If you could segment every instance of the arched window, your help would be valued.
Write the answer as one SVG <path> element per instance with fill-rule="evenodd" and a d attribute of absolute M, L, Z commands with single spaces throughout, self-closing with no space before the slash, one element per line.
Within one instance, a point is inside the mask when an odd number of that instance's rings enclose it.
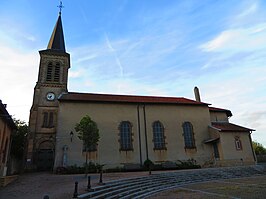
<path fill-rule="evenodd" d="M 53 77 L 52 79 L 53 74 L 52 76 L 53 70 L 53 66 L 51 62 L 48 64 L 47 70 L 46 81 L 52 81 Z"/>
<path fill-rule="evenodd" d="M 60 64 L 58 63 L 56 63 L 55 68 L 54 76 L 54 80 L 55 82 L 59 82 L 60 78 Z"/>
<path fill-rule="evenodd" d="M 48 112 L 43 112 L 43 123 L 42 127 L 47 128 L 48 126 Z"/>
<path fill-rule="evenodd" d="M 44 112 L 43 113 L 43 123 L 42 127 L 45 128 L 53 128 L 54 126 L 54 112 L 46 111 Z"/>
<path fill-rule="evenodd" d="M 235 144 L 236 150 L 242 150 L 242 144 L 240 138 L 241 137 L 236 136 L 235 139 Z"/>
<path fill-rule="evenodd" d="M 51 62 L 50 62 L 47 67 L 46 81 L 51 82 L 60 82 L 60 63 L 57 62 L 55 65 Z"/>
<path fill-rule="evenodd" d="M 185 148 L 196 148 L 195 143 L 193 128 L 192 124 L 189 122 L 184 122 L 183 125 L 183 133 L 185 145 Z"/>
<path fill-rule="evenodd" d="M 120 150 L 124 151 L 133 150 L 132 139 L 132 126 L 130 122 L 126 121 L 122 121 L 120 124 L 119 128 L 120 132 Z"/>
<path fill-rule="evenodd" d="M 165 143 L 164 128 L 161 122 L 157 121 L 153 123 L 153 136 L 154 148 L 155 150 L 159 150 L 166 149 Z"/>

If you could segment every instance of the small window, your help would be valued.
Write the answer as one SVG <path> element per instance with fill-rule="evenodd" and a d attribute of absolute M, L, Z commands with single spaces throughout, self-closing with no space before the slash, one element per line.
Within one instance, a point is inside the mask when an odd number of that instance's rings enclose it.
<path fill-rule="evenodd" d="M 185 148 L 196 148 L 195 143 L 193 128 L 192 124 L 189 122 L 184 122 L 183 125 L 183 133 L 185 145 Z"/>
<path fill-rule="evenodd" d="M 120 133 L 119 132 L 120 136 L 120 150 L 122 151 L 126 151 L 133 150 L 132 141 L 132 127 L 131 123 L 127 121 L 122 121 L 124 122 L 121 122 L 119 127 Z"/>
<path fill-rule="evenodd" d="M 235 144 L 236 150 L 242 150 L 242 144 L 240 139 L 237 135 L 235 138 Z"/>
<path fill-rule="evenodd" d="M 54 126 L 54 112 L 43 112 L 43 123 L 42 127 L 45 128 L 53 128 Z"/>
<path fill-rule="evenodd" d="M 161 122 L 157 121 L 153 123 L 153 138 L 154 146 L 154 150 L 159 150 L 166 149 L 165 143 L 164 128 Z"/>

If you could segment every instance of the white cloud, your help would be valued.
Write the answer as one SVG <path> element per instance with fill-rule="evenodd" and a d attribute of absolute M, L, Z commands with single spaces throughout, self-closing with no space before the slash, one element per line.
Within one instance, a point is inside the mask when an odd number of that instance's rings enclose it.
<path fill-rule="evenodd" d="M 39 59 L 37 51 L 30 52 L 26 53 L 16 49 L 1 45 L 0 49 L 1 53 L 0 58 L 0 66 L 1 70 L 0 77 L 1 95 L 0 97 L 3 103 L 7 103 L 7 109 L 11 115 L 14 115 L 18 119 L 24 120 L 28 123 L 29 112 L 33 97 L 33 91 L 37 77 L 38 63 Z"/>
<path fill-rule="evenodd" d="M 80 63 L 86 61 L 88 61 L 97 57 L 97 54 L 89 54 L 89 55 L 82 57 L 81 57 L 74 61 L 77 63 Z"/>
<path fill-rule="evenodd" d="M 256 12 L 258 7 L 258 6 L 257 2 L 253 3 L 255 2 L 252 2 L 252 5 L 247 5 L 247 7 L 245 7 L 241 13 L 237 15 L 237 18 L 243 18 L 248 16 Z"/>
<path fill-rule="evenodd" d="M 251 51 L 261 49 L 266 49 L 266 23 L 261 23 L 247 28 L 229 29 L 222 32 L 217 36 L 213 39 L 199 46 L 200 49 L 206 52 L 223 52 L 227 51 L 228 52 Z"/>
<path fill-rule="evenodd" d="M 70 78 L 78 78 L 82 76 L 82 72 L 80 71 L 71 71 L 70 69 L 68 76 Z"/>

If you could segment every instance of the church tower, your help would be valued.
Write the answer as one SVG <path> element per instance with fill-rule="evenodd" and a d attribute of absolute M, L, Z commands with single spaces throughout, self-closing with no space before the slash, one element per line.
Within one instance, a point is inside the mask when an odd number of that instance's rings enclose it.
<path fill-rule="evenodd" d="M 28 147 L 26 167 L 30 169 L 45 170 L 51 170 L 53 166 L 56 135 L 57 120 L 58 108 L 59 110 L 58 98 L 62 93 L 66 93 L 67 91 L 68 70 L 70 67 L 70 55 L 66 52 L 65 47 L 64 37 L 61 16 L 61 12 L 62 4 L 60 10 L 58 18 L 50 39 L 46 50 L 39 51 L 40 57 L 38 80 L 34 89 L 33 103 L 30 112 L 29 124 L 30 132 L 28 142 Z"/>

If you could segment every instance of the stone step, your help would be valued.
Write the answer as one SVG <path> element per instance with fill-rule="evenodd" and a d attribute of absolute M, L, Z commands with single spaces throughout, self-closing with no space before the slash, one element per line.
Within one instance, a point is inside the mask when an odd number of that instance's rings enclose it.
<path fill-rule="evenodd" d="M 168 172 L 146 176 L 113 181 L 108 182 L 106 185 L 100 186 L 93 188 L 94 192 L 90 192 L 85 194 L 80 195 L 78 198 L 93 198 L 97 199 L 102 198 L 108 198 L 112 199 L 117 198 L 144 198 L 150 195 L 164 190 L 173 188 L 181 185 L 194 183 L 208 181 L 233 178 L 246 177 L 259 175 L 263 173 L 266 173 L 266 169 L 253 167 L 231 167 L 229 168 L 219 168 L 209 169 L 195 170 L 180 172 Z"/>
<path fill-rule="evenodd" d="M 161 178 L 157 176 L 152 176 L 154 177 L 146 178 L 132 179 L 132 181 L 128 180 L 125 182 L 124 180 L 113 182 L 111 182 L 105 185 L 96 187 L 97 188 L 91 189 L 94 191 L 92 192 L 86 193 L 79 196 L 78 198 L 90 198 L 95 196 L 102 195 L 109 192 L 113 193 L 117 190 L 119 190 L 123 188 L 131 187 L 137 184 L 138 185 L 142 186 L 142 184 L 146 184 L 153 183 L 158 181 L 162 181 L 163 178 Z"/>
<path fill-rule="evenodd" d="M 171 185 L 169 184 L 155 184 L 152 186 L 146 186 L 136 190 L 127 192 L 127 193 L 122 195 L 122 194 L 119 195 L 115 197 L 109 198 L 112 199 L 117 198 L 121 199 L 125 199 L 134 198 L 136 196 L 140 195 L 144 193 L 150 193 L 152 191 L 156 190 L 160 190 L 166 187 L 168 187 Z"/>
<path fill-rule="evenodd" d="M 137 184 L 131 187 L 126 187 L 128 188 L 118 190 L 111 193 L 105 194 L 95 198 L 95 199 L 104 198 L 121 198 L 122 196 L 126 196 L 132 193 L 137 193 L 135 192 L 146 190 L 148 188 L 156 187 L 161 186 L 161 184 L 157 182 L 151 182 L 153 183 L 148 183 L 144 185 L 142 184 Z"/>

